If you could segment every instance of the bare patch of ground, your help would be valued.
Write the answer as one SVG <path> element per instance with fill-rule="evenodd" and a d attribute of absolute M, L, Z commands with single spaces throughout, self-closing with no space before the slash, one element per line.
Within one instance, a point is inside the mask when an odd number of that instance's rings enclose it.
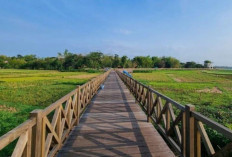
<path fill-rule="evenodd" d="M 92 77 L 99 75 L 97 74 L 88 74 L 86 75 L 80 75 L 68 76 L 64 77 L 67 78 L 71 78 L 84 79 L 88 79 Z"/>
<path fill-rule="evenodd" d="M 16 112 L 16 109 L 13 107 L 8 107 L 4 105 L 0 105 L 0 111 L 7 111 L 12 112 Z"/>
<path fill-rule="evenodd" d="M 217 87 L 213 87 L 212 89 L 206 88 L 201 90 L 197 90 L 197 92 L 202 93 L 213 93 L 222 94 L 222 91 Z"/>
<path fill-rule="evenodd" d="M 168 74 L 168 76 L 170 76 L 174 81 L 179 82 L 184 82 L 182 80 L 173 76 L 173 74 Z"/>

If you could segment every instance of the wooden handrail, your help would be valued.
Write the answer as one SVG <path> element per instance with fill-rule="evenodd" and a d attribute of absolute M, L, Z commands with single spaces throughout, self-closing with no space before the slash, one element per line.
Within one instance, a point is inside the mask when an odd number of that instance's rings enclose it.
<path fill-rule="evenodd" d="M 150 87 L 145 85 L 130 77 L 117 70 L 118 75 L 127 86 L 133 94 L 138 102 L 140 103 L 144 110 L 147 115 L 148 122 L 153 121 L 157 128 L 163 136 L 169 143 L 181 156 L 188 157 L 193 157 L 195 156 L 200 157 L 202 154 L 201 150 L 202 142 L 209 157 L 217 154 L 214 149 L 212 145 L 205 129 L 204 125 L 220 133 L 224 136 L 231 140 L 232 140 L 232 130 L 231 130 L 212 120 L 195 111 L 195 107 L 192 105 L 182 105 L 168 97 L 158 92 Z M 227 145 L 227 150 L 231 145 Z"/>
<path fill-rule="evenodd" d="M 0 138 L 0 150 L 7 146 L 8 144 L 12 142 L 20 136 L 21 136 L 21 134 L 25 132 L 29 129 L 33 127 L 36 123 L 36 119 L 35 118 L 31 118 L 33 119 L 30 119 L 26 121 L 17 127 L 7 133 Z"/>
<path fill-rule="evenodd" d="M 39 157 L 55 156 L 56 152 L 59 150 L 70 131 L 74 126 L 78 125 L 81 114 L 90 102 L 92 98 L 97 92 L 100 86 L 105 80 L 108 76 L 111 70 L 110 70 L 100 75 L 88 82 L 81 86 L 76 86 L 78 87 L 63 97 L 47 107 L 43 110 L 35 110 L 30 113 L 30 119 L 20 125 L 19 126 L 0 137 L 0 150 L 4 149 L 8 145 L 18 138 L 17 143 L 13 151 L 12 156 L 19 157 L 23 156 L 28 157 L 34 156 Z"/>
<path fill-rule="evenodd" d="M 232 130 L 212 120 L 197 112 L 192 112 L 192 115 L 196 120 L 200 121 L 208 126 L 209 126 L 220 133 L 223 134 L 223 135 L 231 140 L 232 140 Z"/>

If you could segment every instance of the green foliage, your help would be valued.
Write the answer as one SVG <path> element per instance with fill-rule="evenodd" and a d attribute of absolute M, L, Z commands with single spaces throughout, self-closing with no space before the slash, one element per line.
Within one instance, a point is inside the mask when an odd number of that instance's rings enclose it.
<path fill-rule="evenodd" d="M 98 76 L 100 71 L 91 69 L 86 69 L 85 72 L 62 72 L 46 70 L 20 70 L 4 69 L 0 69 L 0 132 L 0 136 L 4 134 L 17 126 L 23 122 L 28 118 L 31 111 L 35 109 L 42 109 L 54 102 L 74 89 L 79 85 L 83 84 L 92 78 Z M 0 156 L 8 156 L 1 153 L 5 153 L 13 149 L 11 144 L 5 151 L 1 151 Z"/>
<path fill-rule="evenodd" d="M 152 60 L 150 56 L 145 57 L 143 56 L 138 56 L 134 58 L 133 61 L 135 64 L 137 68 L 148 68 L 154 66 L 151 64 L 153 64 Z"/>
<path fill-rule="evenodd" d="M 166 95 L 176 101 L 182 104 L 192 104 L 196 106 L 196 110 L 204 115 L 217 122 L 223 125 L 232 129 L 232 80 L 232 72 L 227 70 L 164 70 L 157 70 L 150 73 L 134 73 L 133 76 L 136 79 L 147 85 L 151 85 L 154 89 Z M 209 136 L 215 148 L 226 146 L 224 145 L 230 141 L 216 131 L 206 127 Z"/>
<path fill-rule="evenodd" d="M 117 68 L 120 67 L 120 57 L 116 54 L 115 53 L 112 65 L 113 68 Z"/>
<path fill-rule="evenodd" d="M 66 49 L 63 53 L 59 52 L 57 57 L 50 57 L 40 58 L 35 55 L 24 55 L 26 56 L 19 55 L 11 57 L 3 56 L 5 55 L 0 55 L 0 68 L 7 69 L 7 68 L 24 69 L 52 70 L 67 71 L 74 71 L 78 69 L 88 68 L 92 68 L 97 69 L 109 67 L 118 68 L 178 68 L 182 67 L 187 68 L 204 68 L 204 66 L 200 64 L 196 64 L 195 62 L 180 63 L 180 61 L 172 57 L 160 57 L 152 56 L 154 57 L 146 56 L 137 56 L 131 59 L 126 56 L 119 57 L 116 53 L 114 56 L 110 55 L 103 54 L 102 52 L 91 52 L 85 55 L 83 54 L 76 54 L 70 52 Z"/>
<path fill-rule="evenodd" d="M 182 64 L 182 67 L 187 68 L 204 68 L 204 66 L 200 64 L 194 63 L 196 62 L 190 61 L 192 62 L 187 62 Z"/>
<path fill-rule="evenodd" d="M 125 68 L 128 61 L 128 57 L 127 56 L 123 56 L 121 59 L 121 67 Z"/>

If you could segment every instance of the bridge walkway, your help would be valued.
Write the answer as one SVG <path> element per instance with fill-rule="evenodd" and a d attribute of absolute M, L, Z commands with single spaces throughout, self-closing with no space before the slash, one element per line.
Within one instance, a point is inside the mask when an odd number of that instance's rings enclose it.
<path fill-rule="evenodd" d="M 100 90 L 98 94 L 92 99 L 91 103 L 81 117 L 79 125 L 72 130 L 67 140 L 59 152 L 57 157 L 72 157 L 81 156 L 85 157 L 94 156 L 142 156 L 147 157 L 151 156 L 160 157 L 170 157 L 175 156 L 173 153 L 151 123 L 147 123 L 146 116 L 139 106 L 130 92 L 114 71 L 109 74 L 109 75 L 104 84 L 105 85 L 104 89 Z"/>

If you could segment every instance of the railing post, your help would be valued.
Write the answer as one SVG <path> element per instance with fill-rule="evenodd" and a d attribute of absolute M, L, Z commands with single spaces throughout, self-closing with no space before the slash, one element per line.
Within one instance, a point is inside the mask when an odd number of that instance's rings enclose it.
<path fill-rule="evenodd" d="M 75 125 L 78 125 L 79 124 L 80 112 L 80 85 L 77 85 L 77 111 L 76 116 L 77 114 L 77 119 L 75 123 Z"/>
<path fill-rule="evenodd" d="M 133 89 L 132 82 L 132 78 L 130 76 L 130 90 L 132 93 Z"/>
<path fill-rule="evenodd" d="M 194 146 L 195 149 L 194 152 L 195 150 L 194 154 L 195 152 L 195 157 L 201 157 L 201 136 L 197 126 L 198 121 L 195 119 L 194 122 L 195 123 L 194 126 Z"/>
<path fill-rule="evenodd" d="M 186 157 L 186 107 L 185 110 L 182 114 L 182 119 L 181 123 L 182 127 L 181 128 L 182 132 L 181 130 L 182 133 L 181 136 L 182 134 L 181 139 L 181 153 L 183 157 Z"/>
<path fill-rule="evenodd" d="M 42 113 L 43 110 L 38 109 L 33 111 L 30 114 L 31 119 L 33 117 L 37 118 L 36 119 L 36 125 L 34 129 L 33 127 L 32 133 L 33 137 L 31 138 L 33 138 L 32 143 L 32 156 L 39 157 L 43 157 L 44 155 L 44 128 Z"/>
<path fill-rule="evenodd" d="M 150 86 L 148 86 L 147 90 L 148 94 L 148 98 L 147 107 L 147 122 L 151 122 L 152 121 L 151 116 L 151 109 L 152 103 L 151 99 L 152 95 L 151 96 L 152 93 L 150 89 Z"/>
<path fill-rule="evenodd" d="M 186 156 L 189 157 L 194 157 L 194 128 L 195 130 L 194 125 L 194 117 L 191 116 L 191 112 L 195 110 L 195 106 L 189 104 L 185 106 L 186 110 L 186 116 L 185 114 L 186 121 L 186 131 L 185 129 L 186 133 Z"/>

